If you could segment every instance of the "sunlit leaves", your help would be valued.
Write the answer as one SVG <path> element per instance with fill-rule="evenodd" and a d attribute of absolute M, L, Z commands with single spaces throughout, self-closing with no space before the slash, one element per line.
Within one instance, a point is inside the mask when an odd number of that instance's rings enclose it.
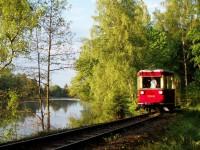
<path fill-rule="evenodd" d="M 165 10 L 166 11 L 161 12 L 157 11 L 155 14 L 156 21 L 155 25 L 160 31 L 165 32 L 166 35 L 168 40 L 167 39 L 168 46 L 171 52 L 171 60 L 168 62 L 172 64 L 171 68 L 180 76 L 183 84 L 184 82 L 184 87 L 185 87 L 195 78 L 193 78 L 196 67 L 190 67 L 195 65 L 194 64 L 195 62 L 197 66 L 198 64 L 198 54 L 195 49 L 199 49 L 198 44 L 194 44 L 195 38 L 199 37 L 198 32 L 194 34 L 192 33 L 195 28 L 199 28 L 199 7 L 200 5 L 198 0 L 165 0 L 164 4 Z"/>
<path fill-rule="evenodd" d="M 198 67 L 200 68 L 200 29 L 198 25 L 198 28 L 195 28 L 191 30 L 188 34 L 189 41 L 190 39 L 192 42 L 191 48 L 193 56 L 193 60 Z"/>
<path fill-rule="evenodd" d="M 22 52 L 27 48 L 27 42 L 25 39 L 25 34 L 29 31 L 37 24 L 38 14 L 32 10 L 27 0 L 1 0 L 0 3 L 0 51 L 1 49 L 0 56 L 0 70 L 8 66 L 12 61 L 12 59 Z"/>
<path fill-rule="evenodd" d="M 97 3 L 98 14 L 94 17 L 96 23 L 91 31 L 91 39 L 85 40 L 76 68 L 78 73 L 73 82 L 71 90 L 78 95 L 81 99 L 90 101 L 98 123 L 99 122 L 115 118 L 120 118 L 127 114 L 128 108 L 128 104 L 136 95 L 134 90 L 136 86 L 135 81 L 135 77 L 138 66 L 137 64 L 141 61 L 137 56 L 142 54 L 145 50 L 147 42 L 146 39 L 146 28 L 145 23 L 148 22 L 148 16 L 145 12 L 144 4 L 137 1 L 127 0 L 116 1 L 112 0 L 99 0 Z"/>

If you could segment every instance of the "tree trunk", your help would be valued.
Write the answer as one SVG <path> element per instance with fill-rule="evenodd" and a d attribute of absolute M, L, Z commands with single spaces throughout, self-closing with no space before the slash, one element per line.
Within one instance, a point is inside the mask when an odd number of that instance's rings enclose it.
<path fill-rule="evenodd" d="M 133 86 L 132 82 L 134 81 L 129 80 L 129 84 L 128 82 L 129 88 L 129 93 L 130 99 L 133 103 L 134 99 L 134 95 Z"/>
<path fill-rule="evenodd" d="M 47 91 L 46 95 L 47 101 L 47 130 L 51 129 L 50 128 L 50 110 L 49 106 L 50 108 L 49 98 L 50 92 L 49 91 L 50 77 L 50 59 L 51 45 L 51 32 L 49 35 L 49 42 L 48 57 L 48 63 L 47 78 Z"/>
<path fill-rule="evenodd" d="M 43 106 L 43 102 L 41 94 L 41 79 L 40 64 L 40 55 L 38 43 L 39 43 L 38 36 L 37 32 L 38 33 L 37 29 L 36 28 L 36 42 L 37 46 L 38 58 L 38 93 L 40 105 L 41 113 L 41 123 L 43 131 L 44 129 L 44 119 Z"/>
<path fill-rule="evenodd" d="M 49 36 L 48 43 L 49 47 L 48 48 L 48 66 L 47 70 L 48 68 L 47 73 L 47 94 L 46 92 L 47 96 L 46 94 L 47 98 L 47 129 L 49 132 L 50 128 L 50 106 L 49 99 L 50 93 L 49 89 L 50 81 L 50 67 L 51 63 L 50 65 L 51 61 L 51 50 L 52 46 L 51 48 L 52 44 L 52 7 L 51 7 L 52 5 L 52 0 L 50 6 L 51 8 L 49 9 L 51 9 L 49 19 L 49 28 L 48 32 Z"/>
<path fill-rule="evenodd" d="M 186 88 L 188 84 L 187 75 L 188 77 L 187 66 L 187 61 L 185 47 L 185 43 L 182 37 L 182 45 L 183 57 L 184 71 L 184 78 L 185 86 Z"/>
<path fill-rule="evenodd" d="M 48 55 L 48 63 L 47 78 L 47 86 L 46 84 L 47 88 L 47 92 L 46 90 L 47 94 L 46 92 L 47 106 L 47 130 L 50 130 L 50 107 L 49 109 L 50 105 L 49 100 L 49 94 L 50 96 L 49 91 L 50 77 L 50 53 L 51 47 L 49 44 Z M 49 39 L 50 44 L 51 43 L 51 39 Z"/>

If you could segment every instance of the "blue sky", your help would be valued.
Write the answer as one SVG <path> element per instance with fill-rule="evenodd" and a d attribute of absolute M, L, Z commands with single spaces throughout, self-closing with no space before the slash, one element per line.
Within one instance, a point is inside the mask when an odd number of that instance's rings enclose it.
<path fill-rule="evenodd" d="M 68 1 L 72 6 L 71 11 L 70 9 L 67 13 L 68 18 L 72 21 L 71 28 L 72 32 L 75 33 L 74 41 L 73 44 L 73 48 L 77 50 L 80 48 L 81 44 L 80 40 L 89 36 L 91 27 L 92 27 L 93 23 L 92 15 L 93 16 L 94 16 L 96 7 L 95 0 L 68 0 Z M 70 70 L 60 71 L 56 72 L 52 74 L 52 83 L 55 84 L 60 85 L 62 88 L 66 84 L 70 85 L 70 82 L 72 78 L 76 75 L 76 72 L 73 70 L 68 69 Z M 155 9 L 156 8 L 160 8 L 160 4 L 162 0 L 144 0 L 145 4 L 147 4 L 147 7 L 150 13 L 152 13 Z"/>

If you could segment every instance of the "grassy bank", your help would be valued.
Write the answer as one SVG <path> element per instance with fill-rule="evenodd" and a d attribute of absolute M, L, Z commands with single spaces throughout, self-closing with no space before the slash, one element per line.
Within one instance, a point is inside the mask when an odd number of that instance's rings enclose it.
<path fill-rule="evenodd" d="M 199 150 L 200 148 L 200 106 L 195 108 L 190 108 L 178 114 L 176 120 L 172 123 L 169 126 L 163 136 L 162 135 L 159 141 L 154 141 L 151 143 L 149 143 L 149 142 L 139 147 L 139 149 L 144 150 L 151 150 L 149 149 L 158 150 L 162 149 L 165 150 Z"/>

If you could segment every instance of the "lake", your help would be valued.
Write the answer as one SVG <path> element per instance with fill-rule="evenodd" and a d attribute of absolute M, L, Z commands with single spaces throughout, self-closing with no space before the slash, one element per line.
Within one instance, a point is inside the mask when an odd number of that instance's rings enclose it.
<path fill-rule="evenodd" d="M 41 110 L 38 102 L 24 102 L 19 106 L 24 109 L 22 110 L 26 109 L 26 111 L 20 114 L 23 114 L 21 115 L 20 115 L 19 119 L 15 120 L 15 122 L 6 126 L 5 128 L 0 127 L 0 131 L 1 135 L 7 135 L 11 129 L 12 133 L 14 134 L 8 138 L 9 137 L 0 136 L 0 141 L 3 141 L 17 139 L 29 136 L 37 133 L 41 131 L 42 131 L 41 116 Z M 83 109 L 83 104 L 82 106 L 81 102 L 76 99 L 56 99 L 50 101 L 50 118 L 51 130 L 67 128 L 69 128 L 70 120 L 71 117 L 78 119 L 81 118 L 81 113 Z M 44 123 L 46 126 L 47 119 L 47 115 L 45 115 L 44 118 Z"/>

